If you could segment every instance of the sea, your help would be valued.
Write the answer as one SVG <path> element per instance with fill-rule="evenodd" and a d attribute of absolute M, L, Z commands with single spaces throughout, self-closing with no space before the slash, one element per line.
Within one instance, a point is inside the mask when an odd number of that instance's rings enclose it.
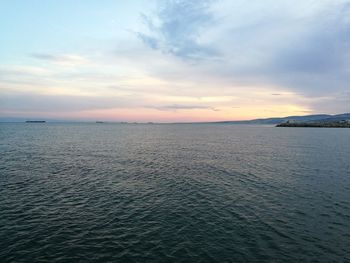
<path fill-rule="evenodd" d="M 0 262 L 230 262 L 350 262 L 350 129 L 302 128 L 279 128 L 261 125 L 205 124 L 124 124 L 102 123 L 0 123 Z"/>

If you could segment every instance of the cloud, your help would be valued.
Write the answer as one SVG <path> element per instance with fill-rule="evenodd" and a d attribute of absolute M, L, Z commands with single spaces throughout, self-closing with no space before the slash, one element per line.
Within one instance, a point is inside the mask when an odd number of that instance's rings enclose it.
<path fill-rule="evenodd" d="M 136 33 L 136 34 L 138 38 L 142 40 L 145 45 L 153 49 L 158 49 L 159 47 L 158 39 L 154 37 L 150 36 L 147 35 L 139 32 Z"/>
<path fill-rule="evenodd" d="M 145 106 L 145 108 L 151 108 L 163 111 L 170 111 L 185 110 L 202 109 L 208 109 L 214 111 L 219 111 L 219 110 L 215 108 L 210 106 L 200 105 L 186 105 L 176 104 L 171 104 L 173 105 L 154 106 Z"/>
<path fill-rule="evenodd" d="M 209 10 L 211 0 L 194 0 L 190 1 L 182 0 L 173 0 L 164 2 L 159 1 L 159 5 L 157 11 L 153 14 L 148 16 L 143 14 L 141 16 L 146 27 L 149 33 L 138 32 L 137 35 L 146 45 L 153 49 L 158 49 L 166 53 L 169 53 L 185 59 L 196 59 L 208 56 L 216 55 L 217 52 L 214 47 L 211 47 L 201 42 L 200 37 L 206 26 L 208 26 L 212 23 L 214 18 Z"/>
<path fill-rule="evenodd" d="M 28 111 L 57 112 L 65 113 L 79 111 L 101 109 L 126 108 L 135 105 L 137 99 L 134 100 L 126 99 L 122 97 L 100 97 L 78 96 L 73 96 L 43 95 L 35 94 L 37 95 L 21 93 L 23 94 L 10 94 L 6 95 L 2 94 L 0 98 L 0 111 L 19 111 L 24 112 Z"/>
<path fill-rule="evenodd" d="M 82 56 L 73 54 L 63 54 L 55 55 L 43 53 L 35 53 L 30 56 L 36 59 L 45 61 L 59 64 L 64 65 L 77 65 L 86 64 L 90 61 L 88 59 Z"/>
<path fill-rule="evenodd" d="M 0 79 L 4 77 L 12 76 L 16 76 L 20 75 L 21 76 L 30 75 L 41 76 L 46 75 L 50 72 L 46 69 L 41 67 L 29 66 L 18 66 L 13 65 L 9 66 L 1 66 L 0 64 Z"/>
<path fill-rule="evenodd" d="M 335 93 L 340 90 L 348 88 L 350 80 L 350 2 L 341 0 L 333 1 L 326 0 L 317 2 L 310 0 L 296 3 L 288 0 L 278 1 L 267 0 L 266 2 L 237 0 L 233 1 L 226 0 L 218 1 L 179 1 L 160 2 L 155 13 L 142 16 L 147 30 L 138 33 L 138 37 L 148 47 L 184 59 L 188 66 L 183 66 L 153 69 L 156 76 L 167 78 L 172 75 L 176 79 L 190 75 L 193 83 L 197 83 L 201 78 L 208 82 L 230 85 L 234 90 L 238 83 L 247 86 L 278 86 L 282 89 L 303 94 L 307 96 L 319 96 L 320 94 Z"/>
<path fill-rule="evenodd" d="M 52 42 L 48 42 L 47 49 L 35 50 L 35 44 L 23 47 L 23 54 L 17 53 L 14 60 L 2 61 L 0 67 L 0 107 L 8 109 L 51 111 L 73 112 L 90 109 L 133 109 L 137 117 L 140 108 L 153 114 L 184 115 L 196 118 L 209 115 L 213 118 L 257 117 L 263 109 L 274 115 L 296 114 L 308 111 L 337 113 L 349 109 L 350 93 L 345 91 L 349 89 L 350 77 L 350 2 L 343 0 L 306 0 L 302 1 L 280 0 L 251 0 L 221 0 L 217 1 L 203 0 L 158 0 L 156 5 L 145 0 L 144 15 L 134 9 L 125 10 L 126 19 L 123 25 L 128 29 L 121 32 L 114 26 L 105 31 L 101 30 L 105 26 L 95 21 L 97 27 L 85 32 L 91 35 L 82 39 L 74 38 L 74 45 L 68 45 L 62 50 Z M 189 111 L 198 112 L 193 115 L 186 115 Z M 206 115 L 197 113 L 206 110 Z M 2 52 L 10 54 L 9 49 Z"/>
<path fill-rule="evenodd" d="M 326 92 L 347 88 L 350 81 L 350 19 L 350 4 L 339 4 L 329 10 L 323 11 L 308 20 L 308 22 L 303 24 L 305 29 L 304 32 L 299 34 L 285 44 L 281 45 L 275 52 L 270 52 L 271 56 L 267 66 L 269 78 L 273 77 L 282 84 L 296 90 L 311 94 Z"/>

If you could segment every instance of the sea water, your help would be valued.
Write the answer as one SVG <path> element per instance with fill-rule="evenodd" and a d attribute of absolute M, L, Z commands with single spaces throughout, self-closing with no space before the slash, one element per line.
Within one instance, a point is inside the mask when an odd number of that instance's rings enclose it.
<path fill-rule="evenodd" d="M 28 123 L 6 124 L 2 123 L 0 130 L 0 262 L 350 262 L 350 129 L 282 128 L 267 126 L 208 124 L 80 124 Z"/>

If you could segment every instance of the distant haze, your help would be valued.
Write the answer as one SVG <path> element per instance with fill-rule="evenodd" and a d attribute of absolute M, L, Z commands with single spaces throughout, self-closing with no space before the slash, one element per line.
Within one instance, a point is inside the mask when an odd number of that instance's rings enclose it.
<path fill-rule="evenodd" d="M 221 0 L 123 1 L 108 0 L 102 1 L 64 0 L 60 1 L 22 0 L 0 1 L 0 118 L 131 121 L 222 121 L 323 113 L 331 114 L 350 112 L 350 2 L 343 0 L 290 0 L 272 1 Z"/>

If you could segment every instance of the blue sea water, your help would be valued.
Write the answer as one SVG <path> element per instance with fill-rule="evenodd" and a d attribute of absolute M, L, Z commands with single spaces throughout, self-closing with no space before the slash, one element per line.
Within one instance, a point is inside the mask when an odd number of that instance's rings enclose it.
<path fill-rule="evenodd" d="M 145 125 L 141 124 L 35 124 L 23 123 L 19 124 L 0 124 L 0 262 L 350 262 L 350 129 L 282 128 L 263 126 L 200 124 Z"/>

